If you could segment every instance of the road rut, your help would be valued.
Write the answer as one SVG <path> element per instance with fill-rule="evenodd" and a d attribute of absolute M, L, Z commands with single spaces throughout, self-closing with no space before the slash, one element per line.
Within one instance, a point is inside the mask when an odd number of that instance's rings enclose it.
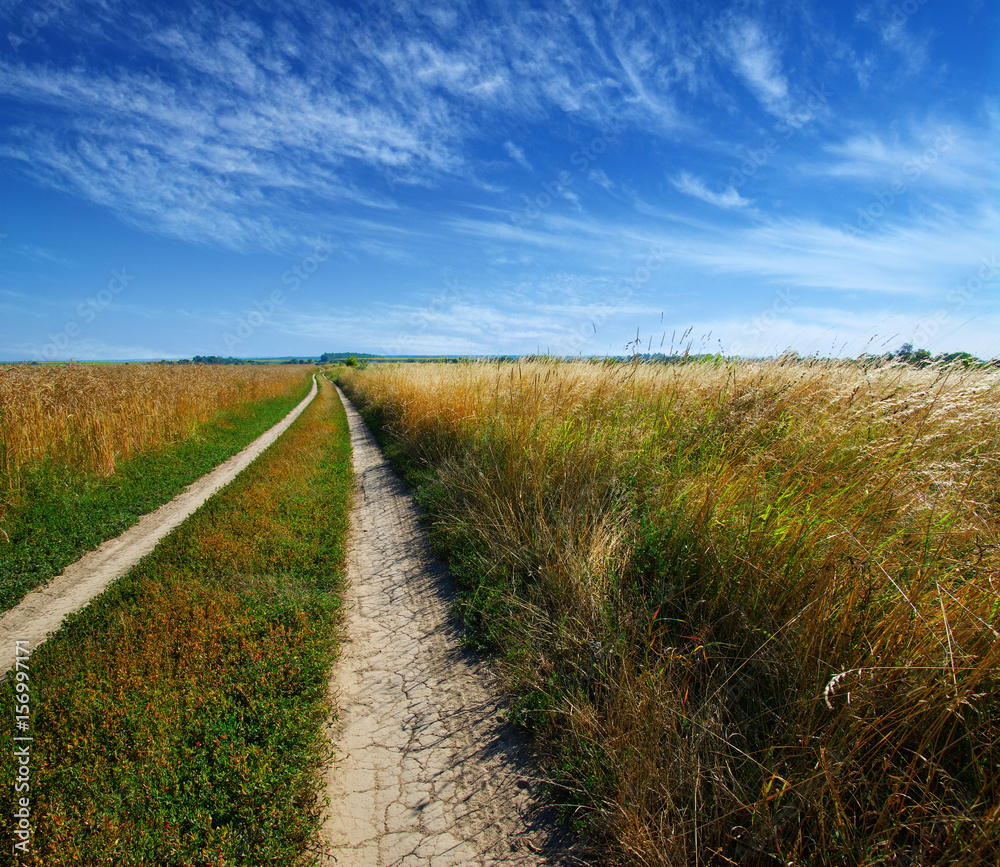
<path fill-rule="evenodd" d="M 500 694 L 487 668 L 463 648 L 448 609 L 453 592 L 446 568 L 431 555 L 412 500 L 353 406 L 338 389 L 348 414 L 358 488 L 353 516 L 346 605 L 345 641 L 330 684 L 339 715 L 330 732 L 337 758 L 325 773 L 329 805 L 323 819 L 324 864 L 359 867 L 580 864 L 567 837 L 555 829 L 550 816 L 541 807 L 541 792 L 515 730 L 503 719 Z"/>
<path fill-rule="evenodd" d="M 23 600 L 0 617 L 0 677 L 14 665 L 14 643 L 15 639 L 28 640 L 32 651 L 58 628 L 66 616 L 84 607 L 110 584 L 122 576 L 154 549 L 159 541 L 192 514 L 214 493 L 229 483 L 283 433 L 307 407 L 319 390 L 315 376 L 310 392 L 282 421 L 272 427 L 237 454 L 194 482 L 174 498 L 143 518 L 122 534 L 105 542 L 69 566 L 45 585 L 27 594 Z"/>

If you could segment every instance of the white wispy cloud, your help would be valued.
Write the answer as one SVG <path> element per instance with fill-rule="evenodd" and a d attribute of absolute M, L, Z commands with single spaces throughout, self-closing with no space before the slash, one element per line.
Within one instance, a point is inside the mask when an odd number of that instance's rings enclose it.
<path fill-rule="evenodd" d="M 674 186 L 683 193 L 697 198 L 723 209 L 745 208 L 751 201 L 740 196 L 738 192 L 733 186 L 729 185 L 721 192 L 712 192 L 705 185 L 703 181 L 687 172 L 683 172 L 677 177 L 670 180 Z"/>
<path fill-rule="evenodd" d="M 588 172 L 588 180 L 602 187 L 611 193 L 614 189 L 614 183 L 602 169 L 593 169 Z"/>
<path fill-rule="evenodd" d="M 17 244 L 0 246 L 0 257 L 18 257 L 29 261 L 41 263 L 49 263 L 68 268 L 76 268 L 80 265 L 73 260 L 51 249 L 34 244 L 21 243 Z"/>
<path fill-rule="evenodd" d="M 672 111 L 666 92 L 654 82 L 656 53 L 652 45 L 626 53 L 595 52 L 558 13 L 521 5 L 497 15 L 476 18 L 402 4 L 397 11 L 414 26 L 398 30 L 352 11 L 298 4 L 308 27 L 295 27 L 286 15 L 269 22 L 249 19 L 242 10 L 128 11 L 120 3 L 106 2 L 68 11 L 51 25 L 110 52 L 130 51 L 143 62 L 109 68 L 96 51 L 80 51 L 73 63 L 16 56 L 0 59 L 0 96 L 51 112 L 47 126 L 9 120 L 1 155 L 34 181 L 79 195 L 114 211 L 127 223 L 184 239 L 233 247 L 276 249 L 293 242 L 320 202 L 389 209 L 400 186 L 432 188 L 451 178 L 485 191 L 503 192 L 469 160 L 471 143 L 482 137 L 481 116 L 485 110 L 500 119 L 540 121 L 559 109 L 591 125 L 607 117 L 612 104 L 659 113 L 658 124 Z M 507 138 L 507 154 L 527 168 L 532 168 L 522 146 Z M 384 179 L 384 185 L 365 182 L 364 173 Z"/>
<path fill-rule="evenodd" d="M 903 12 L 899 5 L 894 4 L 891 10 L 878 22 L 877 27 L 883 43 L 895 51 L 903 63 L 904 74 L 912 76 L 924 68 L 928 62 L 929 52 L 929 35 L 917 36 L 908 25 L 910 16 Z"/>
<path fill-rule="evenodd" d="M 781 70 L 780 53 L 777 45 L 767 37 L 758 23 L 745 19 L 736 23 L 727 34 L 728 51 L 735 69 L 766 110 L 775 116 L 784 117 L 790 105 L 788 82 Z"/>
<path fill-rule="evenodd" d="M 943 187 L 967 195 L 989 195 L 998 185 L 997 169 L 1000 164 L 993 145 L 997 135 L 995 125 L 976 127 L 955 120 L 945 121 L 926 120 L 912 125 L 904 131 L 890 131 L 871 129 L 825 144 L 822 149 L 827 158 L 803 164 L 803 171 L 841 179 L 863 181 L 886 187 L 894 181 L 908 185 L 918 182 L 939 190 Z"/>
<path fill-rule="evenodd" d="M 613 282 L 633 276 L 653 244 L 665 249 L 678 276 L 670 291 L 677 299 L 694 274 L 758 291 L 777 285 L 844 298 L 846 308 L 934 303 L 949 280 L 995 247 L 998 125 L 985 98 L 973 111 L 956 99 L 925 106 L 902 91 L 898 113 L 872 107 L 884 79 L 926 68 L 931 41 L 920 12 L 898 22 L 893 0 L 873 0 L 849 27 L 829 28 L 833 15 L 819 3 L 785 5 L 781 13 L 742 4 L 716 11 L 695 5 L 566 1 L 553 6 L 520 0 L 486 7 L 396 0 L 381 14 L 341 5 L 292 0 L 264 15 L 257 4 L 139 7 L 124 0 L 83 0 L 59 13 L 29 50 L 0 54 L 0 162 L 5 170 L 39 187 L 68 192 L 143 230 L 210 247 L 270 251 L 291 262 L 315 235 L 340 234 L 351 273 L 419 273 L 439 262 L 471 262 L 482 280 L 478 295 L 434 314 L 411 351 L 494 349 L 505 316 L 510 340 L 530 344 L 579 325 Z M 949 126 L 955 137 L 920 173 L 920 185 L 855 238 L 842 227 L 921 159 Z M 782 319 L 789 329 L 853 328 L 857 323 L 825 316 L 819 300 Z M 340 321 L 316 319 L 331 335 L 378 334 L 378 317 L 359 309 Z M 378 312 L 394 328 L 421 306 L 412 299 Z M 4 255 L 52 263 L 39 248 Z M 578 155 L 595 141 L 600 145 L 581 165 Z M 552 186 L 564 169 L 575 181 Z M 760 150 L 770 135 L 779 149 Z M 638 301 L 628 316 L 645 315 Z"/>
<path fill-rule="evenodd" d="M 524 151 L 510 140 L 504 142 L 504 148 L 508 155 L 524 168 L 532 171 L 532 166 L 526 157 Z"/>
<path fill-rule="evenodd" d="M 860 298 L 883 295 L 903 299 L 938 298 L 970 268 L 978 267 L 982 257 L 995 254 L 1000 211 L 993 205 L 971 211 L 939 210 L 929 217 L 911 218 L 903 216 L 852 236 L 841 225 L 810 218 L 782 218 L 760 216 L 751 226 L 727 227 L 723 233 L 714 222 L 674 218 L 670 214 L 651 212 L 645 223 L 623 223 L 604 216 L 549 214 L 519 232 L 498 220 L 466 218 L 448 221 L 449 230 L 474 238 L 494 241 L 515 240 L 547 257 L 572 251 L 582 266 L 601 268 L 602 274 L 615 267 L 627 278 L 652 248 L 662 250 L 669 262 L 706 273 L 737 275 L 767 284 L 796 286 L 806 290 L 822 290 Z"/>
<path fill-rule="evenodd" d="M 798 287 L 868 295 L 875 293 L 916 299 L 941 297 L 952 283 L 994 249 L 992 238 L 999 224 L 996 211 L 971 219 L 955 214 L 932 223 L 913 222 L 864 237 L 852 237 L 835 227 L 809 220 L 775 220 L 729 234 L 726 239 L 688 237 L 682 245 L 668 236 L 660 243 L 668 244 L 678 259 L 713 271 L 748 274 Z"/>
<path fill-rule="evenodd" d="M 326 311 L 296 311 L 274 322 L 272 328 L 297 339 L 313 336 L 341 345 L 364 345 L 388 354 L 534 352 L 538 350 L 574 354 L 579 351 L 601 351 L 608 332 L 604 325 L 610 314 L 632 321 L 652 315 L 651 305 L 635 301 L 608 306 L 608 292 L 611 287 L 609 279 L 556 271 L 537 281 L 507 282 L 486 288 L 473 272 L 466 280 L 455 280 L 429 289 L 423 298 L 364 307 L 345 303 L 334 314 Z"/>

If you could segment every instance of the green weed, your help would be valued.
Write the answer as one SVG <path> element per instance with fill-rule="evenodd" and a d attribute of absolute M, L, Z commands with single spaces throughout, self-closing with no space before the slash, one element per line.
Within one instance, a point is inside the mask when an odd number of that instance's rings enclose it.
<path fill-rule="evenodd" d="M 31 794 L 33 823 L 32 855 L 18 863 L 45 865 L 92 864 L 220 865 L 300 864 L 316 835 L 320 806 L 317 770 L 327 753 L 321 725 L 328 716 L 327 677 L 334 653 L 353 475 L 346 417 L 332 388 L 327 384 L 298 421 L 263 456 L 166 539 L 148 558 L 68 622 L 30 657 L 34 697 Z M 0 732 L 1 783 L 9 792 L 14 778 L 10 729 Z M 9 708 L 13 688 L 9 679 L 0 686 L 0 703 Z M 0 844 L 11 852 L 10 823 L 6 822 Z"/>
<path fill-rule="evenodd" d="M 606 861 L 639 865 L 732 864 L 852 865 L 997 863 L 1000 859 L 1000 639 L 995 621 L 1000 579 L 996 491 L 1000 489 L 1000 378 L 988 371 L 782 359 L 761 363 L 726 361 L 667 365 L 562 363 L 546 360 L 500 364 L 381 366 L 343 373 L 342 383 L 413 470 L 438 550 L 451 561 L 463 594 L 458 606 L 478 644 L 497 651 L 518 719 L 531 728 L 559 803 L 598 840 Z"/>

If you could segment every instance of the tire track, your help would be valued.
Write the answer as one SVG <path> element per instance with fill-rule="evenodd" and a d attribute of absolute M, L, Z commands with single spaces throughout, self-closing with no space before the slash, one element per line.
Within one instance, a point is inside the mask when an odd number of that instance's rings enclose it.
<path fill-rule="evenodd" d="M 349 419 L 358 489 L 352 519 L 352 542 L 348 563 L 349 586 L 345 591 L 345 639 L 330 682 L 339 715 L 330 732 L 338 758 L 324 771 L 329 804 L 323 819 L 321 864 L 364 867 L 478 865 L 528 865 L 584 863 L 571 854 L 572 846 L 541 806 L 541 793 L 516 732 L 503 718 L 499 692 L 486 667 L 463 648 L 448 609 L 453 592 L 445 566 L 433 558 L 419 523 L 416 507 L 355 409 L 338 388 Z"/>
<path fill-rule="evenodd" d="M 318 384 L 314 374 L 311 391 L 286 417 L 238 453 L 190 485 L 180 494 L 143 518 L 120 536 L 107 541 L 72 564 L 45 585 L 30 592 L 23 600 L 0 617 L 0 677 L 14 665 L 14 639 L 28 639 L 33 650 L 58 628 L 66 616 L 84 607 L 110 584 L 125 574 L 155 547 L 160 540 L 192 514 L 214 493 L 229 483 L 248 466 L 294 422 L 317 394 Z"/>

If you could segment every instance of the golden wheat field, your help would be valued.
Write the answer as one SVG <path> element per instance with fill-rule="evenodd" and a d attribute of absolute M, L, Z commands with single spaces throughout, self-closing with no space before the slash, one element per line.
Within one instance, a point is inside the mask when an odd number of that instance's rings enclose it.
<path fill-rule="evenodd" d="M 1000 380 L 996 371 L 784 359 L 762 363 L 718 360 L 673 365 L 535 362 L 367 368 L 343 373 L 344 386 L 419 471 L 435 537 L 463 585 L 463 615 L 484 641 L 500 648 L 519 716 L 540 734 L 548 775 L 614 864 L 996 864 L 1000 855 Z"/>
<path fill-rule="evenodd" d="M 116 461 L 189 434 L 200 424 L 222 412 L 245 403 L 284 395 L 302 375 L 299 367 L 290 366 L 156 365 L 71 363 L 56 365 L 17 365 L 0 368 L 0 484 L 15 489 L 23 468 L 49 458 L 84 471 L 108 474 L 114 471 Z"/>

